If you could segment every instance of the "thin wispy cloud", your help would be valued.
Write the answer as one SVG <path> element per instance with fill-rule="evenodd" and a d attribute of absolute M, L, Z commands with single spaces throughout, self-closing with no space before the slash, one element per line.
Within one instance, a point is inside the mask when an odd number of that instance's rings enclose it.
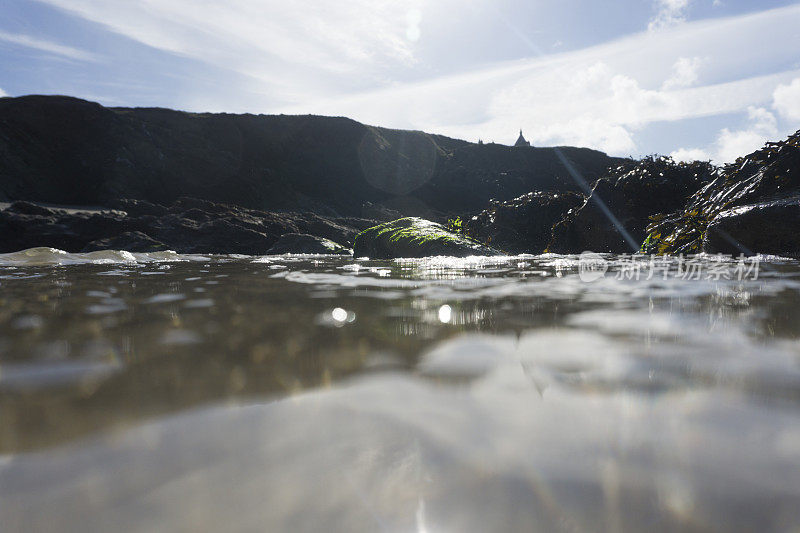
<path fill-rule="evenodd" d="M 28 35 L 22 34 L 11 33 L 0 31 L 0 41 L 14 45 L 32 49 L 51 54 L 64 58 L 81 61 L 97 61 L 100 57 L 93 53 Z"/>
<path fill-rule="evenodd" d="M 300 100 L 308 90 L 299 87 L 325 87 L 328 91 L 362 88 L 386 76 L 392 69 L 407 68 L 414 63 L 414 44 L 420 37 L 421 0 L 398 2 L 387 0 L 358 0 L 290 2 L 282 0 L 230 0 L 226 2 L 198 2 L 191 0 L 177 0 L 154 2 L 142 0 L 43 0 L 48 3 L 104 25 L 113 31 L 157 49 L 192 58 L 267 82 L 265 90 L 289 100 Z"/>

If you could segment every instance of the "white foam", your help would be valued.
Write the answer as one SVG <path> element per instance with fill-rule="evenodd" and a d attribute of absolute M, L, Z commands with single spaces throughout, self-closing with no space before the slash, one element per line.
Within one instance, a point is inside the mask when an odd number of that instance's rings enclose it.
<path fill-rule="evenodd" d="M 105 264 L 134 264 L 143 263 L 166 262 L 209 261 L 210 257 L 195 255 L 179 254 L 173 251 L 167 251 L 144 253 L 136 253 L 120 250 L 107 250 L 84 253 L 70 253 L 59 249 L 44 247 L 38 247 L 11 253 L 0 254 L 0 266 L 23 266 L 56 265 Z"/>

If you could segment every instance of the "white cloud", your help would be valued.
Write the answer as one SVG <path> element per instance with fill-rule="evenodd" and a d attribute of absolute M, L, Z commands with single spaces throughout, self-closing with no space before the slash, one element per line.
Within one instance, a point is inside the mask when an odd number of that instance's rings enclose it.
<path fill-rule="evenodd" d="M 422 12 L 418 9 L 413 9 L 407 12 L 407 21 L 406 36 L 409 41 L 415 42 L 419 40 L 421 36 L 421 29 L 420 25 L 423 17 Z"/>
<path fill-rule="evenodd" d="M 665 81 L 661 89 L 668 90 L 676 88 L 688 87 L 693 85 L 699 80 L 698 72 L 702 62 L 701 57 L 694 57 L 690 58 L 682 57 L 677 60 L 673 66 L 673 71 L 671 77 Z"/>
<path fill-rule="evenodd" d="M 715 85 L 667 91 L 645 89 L 633 77 L 616 72 L 604 62 L 577 69 L 569 65 L 525 69 L 513 65 L 490 72 L 484 71 L 372 92 L 343 99 L 320 101 L 309 106 L 285 109 L 287 113 L 343 114 L 364 122 L 402 128 L 421 129 L 474 140 L 513 142 L 519 128 L 524 128 L 526 136 L 536 145 L 577 145 L 600 149 L 616 155 L 638 155 L 635 134 L 636 130 L 650 123 L 741 112 L 751 106 L 765 105 L 777 84 L 800 73 L 796 72 L 764 76 Z"/>
<path fill-rule="evenodd" d="M 610 123 L 604 120 L 586 117 L 573 119 L 565 122 L 555 123 L 544 128 L 536 131 L 535 135 L 528 135 L 536 145 L 546 142 L 549 144 L 562 145 L 589 146 L 609 153 L 629 155 L 636 153 L 637 148 L 631 131 L 623 125 Z"/>
<path fill-rule="evenodd" d="M 778 136 L 777 119 L 771 112 L 763 108 L 749 107 L 748 113 L 751 124 L 749 128 L 743 130 L 733 131 L 726 128 L 721 131 L 716 143 L 716 155 L 715 160 L 721 163 L 731 162 L 764 146 L 767 141 L 774 140 Z"/>
<path fill-rule="evenodd" d="M 665 32 L 648 32 L 588 49 L 499 64 L 484 69 L 415 83 L 403 84 L 344 97 L 325 98 L 279 109 L 288 113 L 313 113 L 350 116 L 363 122 L 401 128 L 420 129 L 473 140 L 513 142 L 520 127 L 535 145 L 570 144 L 602 149 L 616 155 L 639 155 L 635 132 L 650 123 L 746 112 L 748 108 L 769 106 L 776 86 L 800 76 L 799 70 L 762 75 L 765 62 L 787 63 L 795 60 L 795 50 L 800 48 L 800 36 L 795 29 L 800 22 L 800 4 L 788 8 L 727 19 L 691 22 Z M 704 86 L 679 87 L 691 82 L 697 57 L 702 57 Z M 672 79 L 678 69 L 681 73 L 681 83 L 670 82 L 670 90 L 663 90 L 664 80 Z"/>
<path fill-rule="evenodd" d="M 681 23 L 685 22 L 690 0 L 655 0 L 655 5 L 658 11 L 654 18 L 649 22 L 648 29 L 654 31 L 676 26 Z"/>
<path fill-rule="evenodd" d="M 758 108 L 751 106 L 748 110 L 749 119 L 753 122 L 752 129 L 757 132 L 769 137 L 774 137 L 778 134 L 777 121 L 773 113 L 764 108 Z"/>
<path fill-rule="evenodd" d="M 69 59 L 84 61 L 98 61 L 98 56 L 92 53 L 49 41 L 22 34 L 16 34 L 0 31 L 0 41 L 37 50 Z"/>
<path fill-rule="evenodd" d="M 0 97 L 4 97 L 9 96 L 1 87 L 0 90 Z"/>
<path fill-rule="evenodd" d="M 757 150 L 764 146 L 767 141 L 774 140 L 780 135 L 775 115 L 763 107 L 750 106 L 747 111 L 750 123 L 747 128 L 739 130 L 722 129 L 719 133 L 714 144 L 710 150 L 680 148 L 670 154 L 675 159 L 681 161 L 706 160 L 710 159 L 719 164 L 733 162 L 739 157 L 744 156 Z"/>
<path fill-rule="evenodd" d="M 773 93 L 773 107 L 783 116 L 791 120 L 800 120 L 800 78 L 796 78 L 789 85 L 779 85 Z"/>
<path fill-rule="evenodd" d="M 720 163 L 727 163 L 735 161 L 739 157 L 748 154 L 762 147 L 768 139 L 756 132 L 751 130 L 731 131 L 724 128 L 719 137 L 717 143 L 717 154 L 714 159 Z"/>
<path fill-rule="evenodd" d="M 635 78 L 616 72 L 602 61 L 573 72 L 536 72 L 520 77 L 513 83 L 493 95 L 488 109 L 495 121 L 506 122 L 515 116 L 525 124 L 536 125 L 529 132 L 530 140 L 536 144 L 573 144 L 593 147 L 613 153 L 628 155 L 637 151 L 631 131 L 652 119 L 653 114 L 674 113 L 680 102 L 672 95 L 642 88 Z"/>
<path fill-rule="evenodd" d="M 703 149 L 689 149 L 681 148 L 670 153 L 670 155 L 675 161 L 682 162 L 705 161 L 712 159 L 711 155 Z"/>

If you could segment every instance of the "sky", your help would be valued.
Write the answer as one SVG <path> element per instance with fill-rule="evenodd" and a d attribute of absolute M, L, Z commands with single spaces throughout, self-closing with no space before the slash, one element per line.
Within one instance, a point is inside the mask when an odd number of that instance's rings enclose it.
<path fill-rule="evenodd" d="M 514 143 L 521 128 L 535 146 L 571 145 L 591 147 L 621 156 L 667 154 L 679 159 L 710 159 L 718 163 L 728 162 L 800 129 L 800 2 L 783 0 L 133 0 L 0 0 L 0 95 L 67 94 L 114 106 L 159 106 L 192 111 L 344 115 L 368 124 L 438 133 L 471 141 Z"/>

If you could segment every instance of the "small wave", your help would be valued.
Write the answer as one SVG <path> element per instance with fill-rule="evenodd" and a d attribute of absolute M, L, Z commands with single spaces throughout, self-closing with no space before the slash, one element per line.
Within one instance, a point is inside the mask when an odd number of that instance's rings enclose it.
<path fill-rule="evenodd" d="M 270 264 L 278 262 L 304 262 L 309 260 L 328 259 L 351 258 L 353 256 L 330 254 L 298 254 L 288 253 L 286 254 L 274 255 L 258 256 L 254 258 L 251 256 L 241 256 L 241 258 L 252 258 L 252 263 L 259 264 Z"/>
<path fill-rule="evenodd" d="M 146 253 L 134 253 L 125 251 L 113 250 L 96 251 L 85 253 L 70 253 L 59 249 L 44 247 L 38 247 L 11 253 L 0 254 L 0 266 L 70 265 L 91 264 L 129 264 L 163 262 L 209 261 L 209 257 L 194 255 L 179 254 L 173 251 L 166 251 Z"/>
<path fill-rule="evenodd" d="M 529 258 L 535 256 L 470 256 L 466 257 L 440 256 L 436 256 L 420 258 L 400 258 L 392 260 L 397 264 L 402 265 L 422 265 L 430 267 L 453 268 L 477 268 L 489 265 L 503 265 L 522 258 Z"/>

